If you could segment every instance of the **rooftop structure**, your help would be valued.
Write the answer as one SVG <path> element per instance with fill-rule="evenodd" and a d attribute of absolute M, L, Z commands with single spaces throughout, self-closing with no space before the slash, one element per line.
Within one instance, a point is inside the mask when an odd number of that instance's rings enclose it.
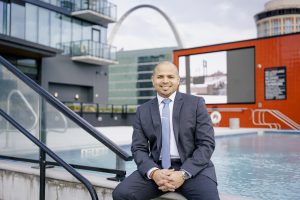
<path fill-rule="evenodd" d="M 257 28 L 257 37 L 265 37 L 284 34 L 287 34 L 295 32 L 300 32 L 300 0 L 273 0 L 265 3 L 265 10 L 259 13 L 254 16 Z"/>

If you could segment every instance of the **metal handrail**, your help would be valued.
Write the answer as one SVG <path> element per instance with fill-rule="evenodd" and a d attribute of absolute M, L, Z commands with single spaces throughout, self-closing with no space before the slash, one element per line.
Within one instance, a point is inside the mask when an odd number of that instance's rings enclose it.
<path fill-rule="evenodd" d="M 76 178 L 83 184 L 85 185 L 91 196 L 92 200 L 98 200 L 98 197 L 96 192 L 93 186 L 88 180 L 75 170 L 67 163 L 58 156 L 51 150 L 45 145 L 36 138 L 21 125 L 12 118 L 0 108 L 0 115 L 3 117 L 12 125 L 22 133 L 30 140 L 36 145 L 49 155 L 50 157 L 58 163 L 71 174 Z"/>
<path fill-rule="evenodd" d="M 122 171 L 124 170 L 112 169 L 103 168 L 88 166 L 81 165 L 69 163 L 67 163 L 75 169 L 79 169 L 91 171 L 109 173 L 113 173 L 117 175 L 117 177 L 125 177 L 126 173 L 126 172 Z M 28 158 L 24 158 L 9 156 L 0 155 L 0 159 L 5 159 L 9 160 L 26 162 L 33 163 L 38 163 L 41 161 L 37 160 Z M 45 165 L 54 166 L 60 166 L 60 165 L 53 161 L 45 161 Z"/>
<path fill-rule="evenodd" d="M 288 123 L 296 129 L 300 130 L 300 125 L 298 124 L 294 121 L 288 117 L 278 110 L 272 110 L 273 113 L 278 116 L 287 123 Z"/>
<path fill-rule="evenodd" d="M 126 161 L 130 161 L 132 160 L 132 156 L 131 156 L 117 145 L 102 134 L 85 120 L 83 119 L 71 110 L 64 105 L 63 103 L 58 100 L 32 80 L 28 77 L 23 74 L 22 72 L 7 61 L 1 56 L 0 57 L 0 63 L 4 65 L 7 69 L 20 79 L 41 96 L 49 103 L 57 109 L 68 117 L 79 126 L 96 139 L 102 143 L 117 155 L 117 156 Z"/>
<path fill-rule="evenodd" d="M 300 125 L 279 111 L 278 110 L 266 109 L 254 109 L 256 110 L 252 110 L 252 121 L 254 125 L 266 125 L 270 127 L 271 128 L 273 128 L 273 126 L 277 129 L 281 129 L 281 127 L 279 123 L 266 123 L 265 120 L 265 113 L 269 113 L 270 114 L 276 118 L 284 123 L 291 128 L 295 130 L 300 130 Z M 258 122 L 256 122 L 255 117 L 255 113 L 258 113 Z"/>
<path fill-rule="evenodd" d="M 254 125 L 261 126 L 269 126 L 269 128 L 273 129 L 273 128 L 277 129 L 281 129 L 281 128 L 280 124 L 276 123 L 266 123 L 265 120 L 265 112 L 262 112 L 262 110 L 254 109 L 256 110 L 252 110 L 252 122 Z M 255 112 L 256 113 L 258 113 L 258 121 L 256 122 Z"/>

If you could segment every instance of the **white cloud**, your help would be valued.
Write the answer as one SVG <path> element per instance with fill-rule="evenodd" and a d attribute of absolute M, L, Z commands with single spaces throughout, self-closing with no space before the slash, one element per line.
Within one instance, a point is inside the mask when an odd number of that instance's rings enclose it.
<path fill-rule="evenodd" d="M 252 0 L 247 2 L 239 0 L 188 0 L 184 1 L 180 0 L 132 0 L 128 1 L 120 0 L 110 0 L 118 6 L 118 16 L 120 17 L 128 10 L 136 5 L 145 4 L 150 4 L 155 6 L 164 11 L 171 19 L 177 28 L 181 37 L 185 47 L 192 47 L 206 45 L 229 42 L 248 39 L 256 37 L 256 29 L 253 17 L 255 14 L 263 10 L 263 4 L 269 0 Z M 155 11 L 148 8 L 143 8 L 133 13 L 125 20 L 116 36 L 113 45 L 119 48 L 129 49 L 137 49 L 170 46 L 176 46 L 176 41 L 170 28 L 162 16 Z M 110 25 L 110 30 L 113 25 Z"/>

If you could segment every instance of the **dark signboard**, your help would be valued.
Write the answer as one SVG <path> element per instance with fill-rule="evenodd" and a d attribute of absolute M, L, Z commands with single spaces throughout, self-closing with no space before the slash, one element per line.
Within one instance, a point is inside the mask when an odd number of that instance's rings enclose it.
<path fill-rule="evenodd" d="M 286 99 L 286 67 L 275 67 L 273 68 L 269 68 L 265 69 L 265 94 L 265 99 L 268 100 L 279 100 Z"/>

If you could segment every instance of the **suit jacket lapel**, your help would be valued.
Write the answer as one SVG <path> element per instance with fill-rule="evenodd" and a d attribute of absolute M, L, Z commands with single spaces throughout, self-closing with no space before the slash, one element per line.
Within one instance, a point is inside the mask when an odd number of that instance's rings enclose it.
<path fill-rule="evenodd" d="M 154 134 L 156 134 L 157 140 L 158 149 L 160 149 L 161 145 L 161 120 L 159 110 L 158 99 L 156 98 L 154 98 L 151 103 L 151 109 L 150 107 L 151 116 L 153 124 L 153 125 L 155 132 Z"/>
<path fill-rule="evenodd" d="M 173 114 L 172 118 L 173 116 L 172 122 L 173 120 L 173 129 L 175 138 L 177 145 L 177 147 L 179 147 L 178 144 L 179 128 L 180 112 L 183 102 L 183 99 L 181 93 L 177 92 L 175 98 L 173 108 Z"/>

